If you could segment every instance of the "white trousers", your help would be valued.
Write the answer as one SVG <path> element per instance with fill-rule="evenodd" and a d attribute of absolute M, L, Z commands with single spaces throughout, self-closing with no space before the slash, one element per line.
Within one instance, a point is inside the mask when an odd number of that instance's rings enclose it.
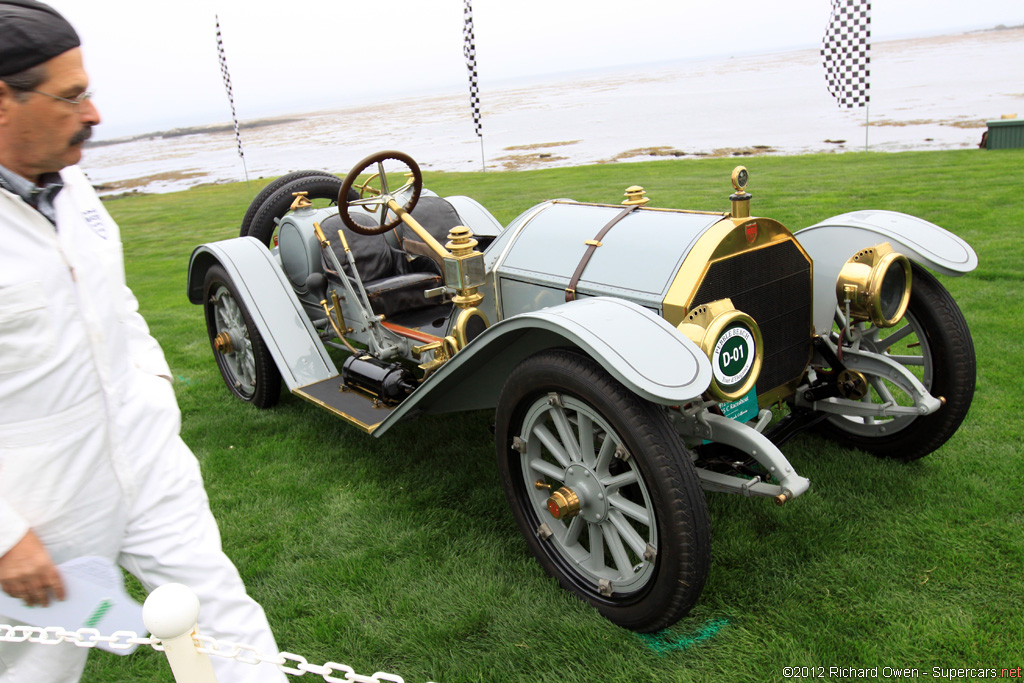
<path fill-rule="evenodd" d="M 150 468 L 144 481 L 140 481 L 137 501 L 127 517 L 116 562 L 138 578 L 148 591 L 170 582 L 182 583 L 194 590 L 200 601 L 199 630 L 201 634 L 252 646 L 265 655 L 276 655 L 278 650 L 262 608 L 248 596 L 236 568 L 222 550 L 219 531 L 210 510 L 197 462 L 185 444 L 176 438 L 177 453 L 166 453 Z M 55 645 L 0 643 L 0 683 L 75 683 L 81 676 L 89 650 L 69 643 Z M 252 665 L 214 656 L 211 660 L 219 683 L 283 683 L 287 677 L 273 665 L 266 663 Z M 167 681 L 173 680 L 168 666 Z M 114 656 L 107 652 L 93 656 Z"/>

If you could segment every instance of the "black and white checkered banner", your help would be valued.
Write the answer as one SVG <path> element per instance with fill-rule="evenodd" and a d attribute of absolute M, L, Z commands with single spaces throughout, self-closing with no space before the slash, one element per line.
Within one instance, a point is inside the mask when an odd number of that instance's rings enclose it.
<path fill-rule="evenodd" d="M 238 154 L 244 161 L 244 156 L 243 149 L 235 107 L 230 75 L 228 69 L 222 38 L 221 29 L 219 23 L 219 17 L 215 14 L 216 28 L 216 36 L 220 67 L 222 77 L 230 104 L 237 146 Z"/>
<path fill-rule="evenodd" d="M 832 11 L 830 20 L 824 36 L 821 53 L 826 74 L 827 88 L 840 107 L 852 108 L 866 106 L 870 100 L 869 90 L 870 68 L 870 19 L 871 5 L 870 0 L 832 0 Z"/>
<path fill-rule="evenodd" d="M 482 138 L 482 132 L 477 68 L 472 6 L 471 0 L 465 0 L 464 15 L 464 54 L 468 70 L 471 106 L 476 135 Z"/>

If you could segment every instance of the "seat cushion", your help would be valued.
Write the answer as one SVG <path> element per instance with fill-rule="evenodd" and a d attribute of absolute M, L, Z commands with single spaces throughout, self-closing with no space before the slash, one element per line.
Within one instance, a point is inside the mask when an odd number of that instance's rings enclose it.
<path fill-rule="evenodd" d="M 364 283 L 368 298 L 374 313 L 390 318 L 404 312 L 437 305 L 439 300 L 435 298 L 428 299 L 423 295 L 426 290 L 440 287 L 442 283 L 441 277 L 430 273 L 411 273 L 403 275 L 399 275 L 380 280 Z"/>
<path fill-rule="evenodd" d="M 435 196 L 423 196 L 418 201 L 411 214 L 434 238 L 443 244 L 447 239 L 447 235 L 451 228 L 462 224 L 462 219 L 450 202 L 443 198 Z M 403 225 L 403 237 L 418 239 L 413 232 Z"/>
<path fill-rule="evenodd" d="M 334 214 L 323 221 L 321 227 L 341 265 L 347 275 L 352 276 L 343 242 L 338 236 L 339 231 L 343 231 L 353 255 L 361 279 L 365 282 L 384 279 L 397 274 L 398 270 L 393 251 L 382 235 L 362 235 L 346 228 L 338 216 Z M 372 227 L 376 225 L 369 216 L 354 214 L 353 218 L 361 225 L 368 223 L 367 227 Z"/>
<path fill-rule="evenodd" d="M 358 234 L 345 227 L 338 216 L 334 215 L 324 220 L 320 225 L 343 268 L 345 275 L 351 277 L 351 270 L 342 240 L 338 236 L 339 231 L 343 231 L 355 261 L 356 267 L 374 313 L 392 317 L 400 313 L 438 305 L 438 299 L 426 299 L 424 291 L 442 286 L 442 278 L 434 272 L 406 272 L 405 255 L 392 249 L 383 234 L 369 236 Z M 367 227 L 377 227 L 371 216 L 359 213 L 352 213 L 353 220 Z"/>

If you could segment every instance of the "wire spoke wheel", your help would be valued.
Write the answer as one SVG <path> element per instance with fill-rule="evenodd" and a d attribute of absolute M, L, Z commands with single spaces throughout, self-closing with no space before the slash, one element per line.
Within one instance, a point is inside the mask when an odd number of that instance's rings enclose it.
<path fill-rule="evenodd" d="M 207 273 L 204 285 L 205 301 L 204 305 L 208 335 L 222 379 L 235 396 L 260 408 L 267 408 L 277 403 L 280 393 L 281 377 L 266 345 L 263 341 L 242 301 L 238 298 L 233 283 L 221 266 L 213 266 Z"/>
<path fill-rule="evenodd" d="M 254 392 L 256 384 L 255 362 L 253 356 L 252 343 L 237 303 L 226 287 L 220 286 L 210 296 L 214 312 L 217 336 L 226 335 L 232 341 L 229 352 L 222 353 L 223 365 L 227 375 L 225 379 L 231 382 L 237 392 L 249 398 Z"/>
<path fill-rule="evenodd" d="M 552 493 L 566 486 L 586 498 L 587 506 L 570 519 L 552 519 L 547 522 L 552 533 L 551 544 L 567 563 L 594 585 L 605 586 L 605 591 L 630 592 L 643 587 L 653 576 L 654 565 L 644 560 L 659 548 L 656 518 L 648 489 L 634 462 L 624 458 L 627 451 L 619 436 L 592 407 L 574 398 L 553 394 L 538 398 L 528 409 L 520 438 L 527 446 L 519 464 L 528 501 L 539 518 L 550 511 L 548 501 Z"/>
<path fill-rule="evenodd" d="M 922 324 L 909 310 L 898 326 L 891 328 L 881 328 L 865 324 L 860 325 L 862 334 L 861 349 L 884 355 L 908 368 L 929 392 L 934 378 L 933 352 Z M 870 438 L 875 438 L 893 434 L 909 426 L 916 420 L 916 416 L 839 416 L 830 417 L 831 423 L 840 425 L 847 432 Z M 860 401 L 877 406 L 894 405 L 909 407 L 914 405 L 914 398 L 898 385 L 887 378 L 872 375 L 868 377 L 869 391 Z M 837 314 L 832 337 L 838 339 L 838 330 L 844 326 L 843 315 Z"/>
<path fill-rule="evenodd" d="M 938 411 L 927 416 L 867 417 L 832 415 L 821 426 L 822 433 L 839 442 L 857 447 L 880 456 L 903 460 L 914 460 L 930 453 L 947 441 L 955 432 L 968 412 L 974 393 L 976 365 L 973 343 L 968 326 L 954 300 L 936 278 L 917 264 L 912 264 L 913 283 L 909 306 L 903 320 L 895 327 L 883 329 L 868 325 L 862 327 L 861 349 L 884 355 L 905 366 L 933 396 L 941 397 L 944 403 Z M 914 406 L 913 398 L 896 384 L 882 377 L 868 375 L 869 391 L 861 401 L 879 406 L 889 403 L 904 406 Z M 842 313 L 837 312 L 833 338 L 839 339 L 839 330 L 846 326 Z"/>
<path fill-rule="evenodd" d="M 637 398 L 590 358 L 565 350 L 549 350 L 528 358 L 509 376 L 499 400 L 496 424 L 498 461 L 506 493 L 519 527 L 541 565 L 565 587 L 593 605 L 614 623 L 639 631 L 660 630 L 681 618 L 698 599 L 709 567 L 710 529 L 705 501 L 691 459 L 661 408 Z"/>

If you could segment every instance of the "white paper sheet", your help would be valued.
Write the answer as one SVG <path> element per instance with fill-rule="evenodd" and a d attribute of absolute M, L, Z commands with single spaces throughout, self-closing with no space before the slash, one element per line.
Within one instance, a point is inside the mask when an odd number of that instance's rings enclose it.
<path fill-rule="evenodd" d="M 147 632 L 142 617 L 142 606 L 126 593 L 120 569 L 104 558 L 88 556 L 74 559 L 57 566 L 65 586 L 65 601 L 51 600 L 48 607 L 28 606 L 20 599 L 15 599 L 0 590 L 0 619 L 7 621 L 12 625 L 26 625 L 42 627 L 61 627 L 69 631 L 75 631 L 81 628 L 95 628 L 104 636 L 112 635 L 116 631 L 132 631 L 145 638 Z M 131 654 L 137 646 L 124 649 L 114 649 L 105 643 L 98 643 L 98 648 L 120 655 Z"/>

